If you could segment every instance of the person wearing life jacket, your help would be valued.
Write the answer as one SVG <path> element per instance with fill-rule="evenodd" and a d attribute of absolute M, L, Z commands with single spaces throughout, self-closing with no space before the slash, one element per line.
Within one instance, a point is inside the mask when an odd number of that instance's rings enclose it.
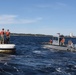
<path fill-rule="evenodd" d="M 64 45 L 65 40 L 63 36 L 60 42 L 60 45 Z"/>
<path fill-rule="evenodd" d="M 5 31 L 4 33 L 4 28 L 3 28 L 0 33 L 1 39 L 1 44 L 4 44 L 4 35 Z"/>
<path fill-rule="evenodd" d="M 52 42 L 54 41 L 50 40 L 50 44 L 54 43 Z"/>
<path fill-rule="evenodd" d="M 74 46 L 72 41 L 70 39 L 68 42 L 68 47 L 69 47 L 73 48 Z"/>
<path fill-rule="evenodd" d="M 9 28 L 6 32 L 6 43 L 8 44 L 10 39 L 10 35 Z"/>

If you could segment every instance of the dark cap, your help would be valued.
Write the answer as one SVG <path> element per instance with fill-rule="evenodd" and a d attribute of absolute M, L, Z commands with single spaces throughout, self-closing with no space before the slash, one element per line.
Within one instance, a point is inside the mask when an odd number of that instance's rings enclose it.
<path fill-rule="evenodd" d="M 9 29 L 6 30 L 9 31 Z"/>
<path fill-rule="evenodd" d="M 4 28 L 1 29 L 4 30 Z"/>

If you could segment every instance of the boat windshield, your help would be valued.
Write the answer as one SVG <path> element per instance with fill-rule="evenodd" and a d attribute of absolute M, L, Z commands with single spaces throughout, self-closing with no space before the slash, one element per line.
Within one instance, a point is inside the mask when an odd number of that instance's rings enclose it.
<path fill-rule="evenodd" d="M 57 41 L 58 39 L 58 37 L 52 37 L 54 38 L 52 39 Z"/>
<path fill-rule="evenodd" d="M 59 38 L 57 37 L 53 37 L 53 43 L 51 44 L 58 45 L 59 45 Z"/>

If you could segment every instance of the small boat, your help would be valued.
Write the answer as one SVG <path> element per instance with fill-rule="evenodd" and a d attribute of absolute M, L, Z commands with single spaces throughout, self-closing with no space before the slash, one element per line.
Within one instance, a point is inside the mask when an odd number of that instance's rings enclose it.
<path fill-rule="evenodd" d="M 15 49 L 15 44 L 0 44 L 0 53 L 14 53 L 16 48 Z"/>
<path fill-rule="evenodd" d="M 43 48 L 52 49 L 58 50 L 69 51 L 76 51 L 76 48 L 72 48 L 72 47 L 65 46 L 53 45 L 43 45 Z"/>
<path fill-rule="evenodd" d="M 71 46 L 67 44 L 68 45 L 60 45 L 59 40 L 60 37 L 55 37 L 54 36 L 53 41 L 52 43 L 45 43 L 45 45 L 43 45 L 43 48 L 51 49 L 49 48 L 57 50 L 62 50 L 65 51 L 63 50 L 68 51 L 76 51 L 76 46 L 75 44 L 72 48 Z"/>

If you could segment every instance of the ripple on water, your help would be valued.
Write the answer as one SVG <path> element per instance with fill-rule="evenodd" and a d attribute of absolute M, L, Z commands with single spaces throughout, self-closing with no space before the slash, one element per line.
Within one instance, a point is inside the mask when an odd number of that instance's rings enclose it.
<path fill-rule="evenodd" d="M 16 54 L 12 55 L 5 54 L 4 56 L 4 54 L 0 54 L 0 75 L 2 74 L 3 75 L 76 75 L 76 53 L 74 52 L 58 51 L 53 49 L 47 48 L 43 48 L 41 44 L 39 44 L 46 41 L 47 43 L 50 39 L 50 37 L 39 37 L 35 36 L 37 37 L 28 36 L 30 37 L 26 36 L 13 36 L 11 39 L 12 42 L 16 44 Z"/>

